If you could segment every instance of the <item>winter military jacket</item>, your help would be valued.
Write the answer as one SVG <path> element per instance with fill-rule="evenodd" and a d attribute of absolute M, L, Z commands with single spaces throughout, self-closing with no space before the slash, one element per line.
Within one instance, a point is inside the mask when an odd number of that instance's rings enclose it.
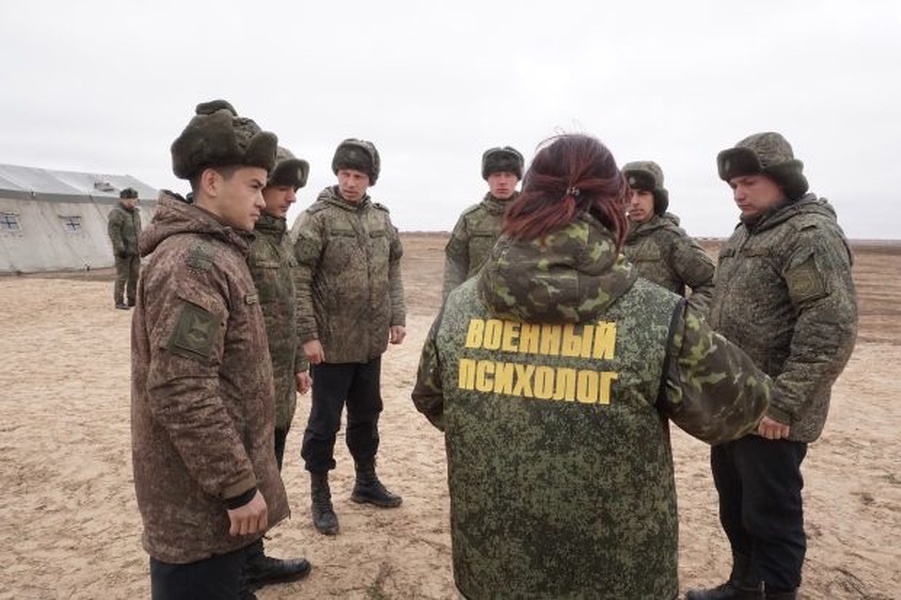
<path fill-rule="evenodd" d="M 515 191 L 513 196 L 506 200 L 500 200 L 487 193 L 481 202 L 466 209 L 461 215 L 445 248 L 445 263 L 442 299 L 445 299 L 450 292 L 466 280 L 476 274 L 485 262 L 500 234 L 506 208 L 520 193 Z"/>
<path fill-rule="evenodd" d="M 315 339 L 321 342 L 327 363 L 364 363 L 380 356 L 387 348 L 390 326 L 405 325 L 405 310 L 400 262 L 403 251 L 398 232 L 391 223 L 387 209 L 366 196 L 358 202 L 349 202 L 339 195 L 337 185 L 323 190 L 316 201 L 300 217 L 295 245 L 295 256 L 298 263 L 296 284 L 297 288 L 298 332 L 302 343 Z"/>
<path fill-rule="evenodd" d="M 132 324 L 132 446 L 135 490 L 144 525 L 143 544 L 150 556 L 168 563 L 187 563 L 240 549 L 260 536 L 230 536 L 226 502 L 258 488 L 267 503 L 270 528 L 288 515 L 287 499 L 274 454 L 274 395 L 264 319 L 246 260 L 248 245 L 244 237 L 201 208 L 164 198 L 148 230 L 140 238 L 141 255 L 150 255 L 138 286 L 138 296 Z"/>
<path fill-rule="evenodd" d="M 740 224 L 720 252 L 709 321 L 716 330 L 745 350 L 759 367 L 774 378 L 778 393 L 768 413 L 770 417 L 791 427 L 789 439 L 806 442 L 815 441 L 822 432 L 829 408 L 832 386 L 850 357 L 856 337 L 858 316 L 856 295 L 851 273 L 852 255 L 833 209 L 825 200 L 808 193 L 799 200 L 775 207 L 757 219 Z"/>
<path fill-rule="evenodd" d="M 138 241 L 142 228 L 139 208 L 127 209 L 120 201 L 110 212 L 108 218 L 108 235 L 112 244 L 115 256 L 121 258 L 138 256 Z"/>
<path fill-rule="evenodd" d="M 445 433 L 451 506 L 452 549 L 456 584 L 469 599 L 508 598 L 674 599 L 677 595 L 677 512 L 668 418 L 691 434 L 712 443 L 732 439 L 753 429 L 766 408 L 773 386 L 744 353 L 715 333 L 683 299 L 637 276 L 631 265 L 618 253 L 611 234 L 592 217 L 584 217 L 538 242 L 514 242 L 501 237 L 480 274 L 452 291 L 425 342 L 413 395 L 416 408 Z"/>
<path fill-rule="evenodd" d="M 300 347 L 296 324 L 294 273 L 296 266 L 292 247 L 288 239 L 286 220 L 269 215 L 264 212 L 256 224 L 248 258 L 248 263 L 258 294 L 266 325 L 269 351 L 273 367 L 276 404 L 276 429 L 289 430 L 296 407 L 296 373 L 306 371 L 308 364 Z"/>
<path fill-rule="evenodd" d="M 679 227 L 678 217 L 669 213 L 660 216 L 655 214 L 650 220 L 643 223 L 631 222 L 623 250 L 624 255 L 635 265 L 639 275 L 683 297 L 686 292 L 686 286 L 692 289 L 691 304 L 701 310 L 706 310 L 713 292 L 713 282 L 715 266 L 713 261 L 698 243 Z"/>

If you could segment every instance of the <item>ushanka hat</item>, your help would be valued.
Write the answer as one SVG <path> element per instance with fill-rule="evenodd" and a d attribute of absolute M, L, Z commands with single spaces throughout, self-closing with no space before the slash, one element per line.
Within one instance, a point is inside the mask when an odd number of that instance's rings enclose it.
<path fill-rule="evenodd" d="M 238 116 L 232 105 L 223 99 L 197 104 L 195 115 L 177 139 L 172 143 L 171 150 L 174 174 L 180 178 L 190 180 L 206 168 L 232 166 L 250 166 L 262 168 L 268 172 L 272 170 L 276 158 L 277 138 L 273 133 L 264 131 L 251 119 Z"/>
<path fill-rule="evenodd" d="M 351 169 L 366 173 L 369 177 L 369 185 L 375 185 L 380 172 L 380 159 L 378 151 L 372 143 L 368 141 L 354 138 L 349 138 L 342 141 L 336 149 L 332 162 L 333 173 L 337 175 L 338 171 L 342 169 Z"/>
<path fill-rule="evenodd" d="M 490 148 L 484 152 L 482 158 L 482 176 L 486 181 L 491 173 L 506 172 L 515 174 L 518 179 L 522 179 L 523 168 L 524 164 L 523 156 L 515 149 L 509 146 Z"/>
<path fill-rule="evenodd" d="M 295 191 L 300 188 L 305 187 L 309 172 L 309 165 L 307 161 L 297 158 L 287 149 L 279 146 L 277 150 L 275 165 L 270 174 L 267 182 L 267 186 L 288 186 L 293 187 Z"/>
<path fill-rule="evenodd" d="M 658 164 L 652 161 L 635 161 L 626 164 L 622 168 L 623 174 L 631 188 L 651 192 L 654 199 L 654 212 L 659 215 L 663 215 L 666 211 L 669 203 L 668 192 L 664 186 L 664 176 L 662 170 Z"/>
<path fill-rule="evenodd" d="M 780 186 L 789 200 L 799 199 L 810 187 L 803 173 L 803 163 L 794 157 L 791 145 L 781 134 L 774 132 L 765 132 L 752 135 L 738 142 L 735 147 L 721 151 L 717 157 L 718 172 L 721 179 L 727 182 L 736 177 L 758 174 L 767 175 Z"/>

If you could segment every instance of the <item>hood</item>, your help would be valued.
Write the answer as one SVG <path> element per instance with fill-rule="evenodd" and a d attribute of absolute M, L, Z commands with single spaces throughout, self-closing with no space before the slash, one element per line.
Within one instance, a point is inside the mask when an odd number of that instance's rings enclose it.
<path fill-rule="evenodd" d="M 287 230 L 286 218 L 272 216 L 262 211 L 260 218 L 255 225 L 255 231 L 276 234 L 285 234 Z"/>
<path fill-rule="evenodd" d="M 139 240 L 139 248 L 141 256 L 148 256 L 166 239 L 171 236 L 185 233 L 206 235 L 217 238 L 224 242 L 236 246 L 244 255 L 248 253 L 248 240 L 252 238 L 252 234 L 240 232 L 222 223 L 211 213 L 192 204 L 189 204 L 167 197 L 160 200 L 152 222 L 143 232 Z"/>
<path fill-rule="evenodd" d="M 615 240 L 607 229 L 593 217 L 586 215 L 541 239 L 527 241 L 514 241 L 505 236 L 501 238 L 492 251 L 478 279 L 478 291 L 483 302 L 496 317 L 529 322 L 556 323 L 578 323 L 590 321 L 605 311 L 632 286 L 638 275 L 616 248 Z"/>
<path fill-rule="evenodd" d="M 502 200 L 495 197 L 489 193 L 486 194 L 480 204 L 489 214 L 496 215 L 503 215 L 510 204 L 513 201 L 519 196 L 520 192 L 514 191 L 513 195 L 506 200 Z"/>
<path fill-rule="evenodd" d="M 742 223 L 749 229 L 756 231 L 765 231 L 799 215 L 818 215 L 837 223 L 837 216 L 834 209 L 826 199 L 817 198 L 814 193 L 807 193 L 797 200 L 784 203 L 770 209 L 761 215 L 748 219 L 741 218 Z"/>

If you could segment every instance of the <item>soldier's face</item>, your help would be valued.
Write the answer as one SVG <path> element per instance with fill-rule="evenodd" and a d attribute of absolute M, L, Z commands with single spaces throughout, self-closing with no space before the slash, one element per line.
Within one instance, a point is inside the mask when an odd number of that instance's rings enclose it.
<path fill-rule="evenodd" d="M 734 200 L 744 217 L 752 217 L 762 214 L 772 207 L 780 203 L 784 198 L 784 191 L 770 177 L 759 174 L 735 177 L 729 180 L 729 184 L 733 191 Z"/>
<path fill-rule="evenodd" d="M 369 175 L 363 172 L 351 169 L 340 169 L 337 173 L 339 189 L 342 197 L 346 200 L 352 202 L 358 202 L 364 197 L 369 186 Z"/>
<path fill-rule="evenodd" d="M 509 199 L 515 191 L 516 186 L 519 180 L 514 173 L 506 172 L 496 172 L 488 175 L 488 182 L 490 194 L 496 198 L 502 200 Z"/>
<path fill-rule="evenodd" d="M 271 216 L 279 218 L 285 218 L 290 207 L 296 200 L 296 193 L 293 186 L 272 186 L 264 188 L 263 195 L 265 206 L 264 211 Z"/>
<path fill-rule="evenodd" d="M 205 189 L 208 196 L 200 206 L 214 213 L 225 223 L 238 230 L 251 231 L 266 205 L 262 194 L 267 178 L 266 169 L 255 167 L 237 167 L 230 177 L 226 177 L 214 169 L 209 169 L 203 173 Z"/>
<path fill-rule="evenodd" d="M 630 220 L 637 223 L 642 223 L 649 220 L 654 215 L 654 198 L 652 192 L 644 190 L 633 189 L 632 191 L 627 213 Z"/>

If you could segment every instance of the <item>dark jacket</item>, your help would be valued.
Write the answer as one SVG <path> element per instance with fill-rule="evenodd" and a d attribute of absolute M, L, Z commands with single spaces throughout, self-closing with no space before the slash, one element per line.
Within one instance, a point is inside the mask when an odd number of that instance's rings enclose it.
<path fill-rule="evenodd" d="M 114 253 L 119 258 L 133 257 L 138 255 L 138 240 L 141 234 L 142 226 L 139 208 L 127 209 L 120 201 L 110 212 L 108 216 L 108 235 L 112 244 Z"/>

